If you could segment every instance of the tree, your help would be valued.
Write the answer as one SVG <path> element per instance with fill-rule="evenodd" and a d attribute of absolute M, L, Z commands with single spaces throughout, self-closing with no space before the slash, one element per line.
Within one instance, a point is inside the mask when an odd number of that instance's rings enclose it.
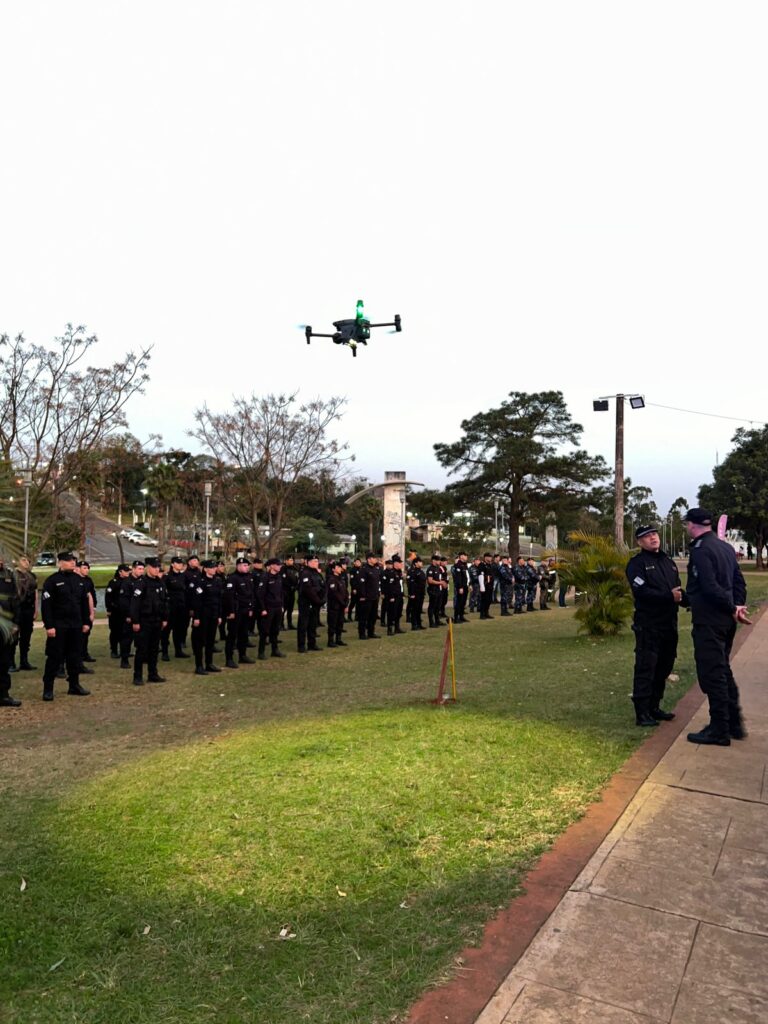
<path fill-rule="evenodd" d="M 660 516 L 651 489 L 642 485 L 634 485 L 630 477 L 625 477 L 624 482 L 624 538 L 629 547 L 634 546 L 634 530 L 639 526 L 659 523 Z M 589 494 L 589 506 L 597 512 L 597 527 L 614 523 L 615 491 L 613 485 L 607 486 L 603 485 L 593 488 Z"/>
<path fill-rule="evenodd" d="M 86 327 L 68 324 L 63 335 L 55 339 L 53 349 L 29 343 L 20 333 L 12 341 L 6 333 L 0 337 L 0 458 L 12 464 L 29 466 L 33 471 L 33 483 L 30 495 L 31 515 L 41 514 L 47 498 L 51 499 L 47 523 L 42 525 L 43 538 L 59 517 L 59 496 L 68 489 L 83 460 L 101 447 L 107 437 L 125 425 L 124 408 L 132 396 L 143 391 L 150 351 L 145 349 L 136 354 L 129 352 L 121 361 L 106 367 L 84 366 L 85 356 L 98 341 L 95 335 L 86 335 Z"/>
<path fill-rule="evenodd" d="M 579 631 L 592 636 L 615 635 L 624 627 L 632 612 L 633 603 L 626 575 L 627 553 L 619 548 L 611 538 L 594 533 L 577 531 L 568 535 L 568 540 L 574 545 L 574 549 L 561 552 L 557 569 L 562 583 L 573 587 L 584 596 L 584 602 L 578 606 L 574 616 L 579 623 Z"/>
<path fill-rule="evenodd" d="M 500 498 L 509 520 L 509 553 L 515 558 L 519 552 L 519 528 L 532 507 L 544 510 L 555 506 L 566 495 L 583 497 L 593 482 L 604 477 L 609 472 L 603 459 L 578 450 L 562 451 L 567 444 L 578 449 L 582 426 L 572 421 L 561 392 L 526 393 L 513 391 L 500 407 L 479 413 L 461 423 L 463 438 L 450 444 L 436 443 L 434 448 L 438 461 L 452 474 L 463 473 L 463 478 L 449 485 L 448 490 L 454 492 L 460 507 L 470 507 L 480 501 Z"/>
<path fill-rule="evenodd" d="M 762 550 L 768 541 L 768 426 L 757 429 L 738 428 L 732 439 L 735 447 L 713 471 L 713 483 L 700 486 L 698 497 L 699 503 L 717 515 L 728 514 L 730 526 L 743 530 L 747 536 L 752 538 L 756 551 L 756 568 L 765 569 Z"/>
<path fill-rule="evenodd" d="M 214 413 L 206 405 L 196 411 L 197 427 L 189 433 L 202 443 L 213 456 L 223 501 L 231 507 L 236 518 L 251 524 L 256 552 L 273 555 L 280 542 L 280 533 L 290 509 L 290 500 L 301 478 L 337 474 L 348 445 L 341 444 L 329 436 L 329 428 L 340 418 L 345 399 L 334 396 L 326 401 L 318 399 L 296 407 L 296 395 L 269 395 L 261 397 L 253 394 L 248 398 L 238 397 L 233 399 L 230 412 Z M 260 539 L 259 526 L 266 526 L 270 532 L 266 545 Z"/>

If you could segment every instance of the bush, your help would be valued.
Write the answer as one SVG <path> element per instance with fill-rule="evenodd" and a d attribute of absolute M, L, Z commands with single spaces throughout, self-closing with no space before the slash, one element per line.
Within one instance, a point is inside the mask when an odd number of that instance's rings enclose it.
<path fill-rule="evenodd" d="M 584 531 L 577 531 L 568 535 L 568 540 L 575 548 L 560 553 L 558 571 L 562 583 L 575 587 L 585 598 L 576 611 L 575 617 L 579 623 L 579 631 L 592 636 L 612 636 L 618 633 L 625 627 L 633 609 L 631 594 L 625 571 L 628 558 L 627 552 L 619 547 L 608 537 Z"/>

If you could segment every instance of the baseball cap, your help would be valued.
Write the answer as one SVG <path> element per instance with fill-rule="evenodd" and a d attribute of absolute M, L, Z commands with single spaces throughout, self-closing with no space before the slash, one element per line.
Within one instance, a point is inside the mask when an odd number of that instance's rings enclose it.
<path fill-rule="evenodd" d="M 689 509 L 684 517 L 684 521 L 693 523 L 699 525 L 711 525 L 713 518 L 711 511 L 697 507 Z"/>

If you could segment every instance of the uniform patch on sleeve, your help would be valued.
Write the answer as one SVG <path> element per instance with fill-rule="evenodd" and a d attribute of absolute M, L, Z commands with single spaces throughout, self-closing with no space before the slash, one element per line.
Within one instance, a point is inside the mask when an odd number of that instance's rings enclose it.
<path fill-rule="evenodd" d="M 135 597 L 141 596 L 142 592 L 140 589 L 135 589 L 134 592 L 133 591 Z"/>
<path fill-rule="evenodd" d="M 639 586 L 641 586 L 645 584 L 645 580 L 638 576 L 636 576 L 633 581 L 633 583 Z"/>

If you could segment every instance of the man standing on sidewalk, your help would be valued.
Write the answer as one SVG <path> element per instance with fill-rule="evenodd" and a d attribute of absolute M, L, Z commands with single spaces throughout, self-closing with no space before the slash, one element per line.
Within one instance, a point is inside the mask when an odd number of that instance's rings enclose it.
<path fill-rule="evenodd" d="M 749 621 L 746 612 L 746 585 L 732 547 L 712 533 L 712 514 L 704 508 L 691 508 L 684 519 L 691 543 L 686 594 L 692 612 L 694 653 L 699 683 L 709 702 L 710 722 L 700 733 L 688 733 L 687 739 L 692 743 L 725 746 L 730 745 L 731 739 L 742 739 L 746 735 L 739 705 L 739 692 L 731 670 L 729 661 L 737 623 Z"/>
<path fill-rule="evenodd" d="M 671 672 L 676 658 L 678 634 L 678 609 L 683 597 L 678 569 L 672 558 L 662 550 L 659 534 L 655 526 L 641 526 L 634 533 L 641 550 L 629 560 L 626 571 L 635 603 L 633 630 L 636 638 L 633 692 L 632 697 L 638 726 L 655 726 L 660 721 L 673 720 L 674 714 L 661 709 L 660 704 L 664 694 L 666 679 Z"/>

